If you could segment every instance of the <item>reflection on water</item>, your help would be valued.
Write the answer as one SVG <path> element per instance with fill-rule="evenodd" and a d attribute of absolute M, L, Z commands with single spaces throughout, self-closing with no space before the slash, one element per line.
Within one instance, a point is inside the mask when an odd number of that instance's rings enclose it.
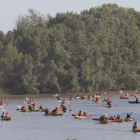
<path fill-rule="evenodd" d="M 137 120 L 139 127 L 140 125 L 140 117 L 139 110 L 140 104 L 130 104 L 127 102 L 135 100 L 135 97 L 129 95 L 130 99 L 126 100 L 120 99 L 119 98 L 121 94 L 118 94 L 114 92 L 110 92 L 105 95 L 102 95 L 101 100 L 110 96 L 111 94 L 111 100 L 113 104 L 113 108 L 107 108 L 105 103 L 101 102 L 102 103 L 95 103 L 94 101 L 85 99 L 83 100 L 79 99 L 71 100 L 66 104 L 71 106 L 67 108 L 73 110 L 66 113 L 62 116 L 45 116 L 43 112 L 31 112 L 23 113 L 16 110 L 19 106 L 25 105 L 28 106 L 26 98 L 33 98 L 37 105 L 38 106 L 43 105 L 44 107 L 46 106 L 52 110 L 53 109 L 60 104 L 58 100 L 53 96 L 54 94 L 49 95 L 27 96 L 28 95 L 20 96 L 1 96 L 1 99 L 10 99 L 5 103 L 8 104 L 4 108 L 7 112 L 15 118 L 11 121 L 1 121 L 1 125 L 0 129 L 1 133 L 1 138 L 8 140 L 30 140 L 32 139 L 37 140 L 41 139 L 42 140 L 66 140 L 66 139 L 70 140 L 74 139 L 79 140 L 86 140 L 84 139 L 90 140 L 95 139 L 100 140 L 113 139 L 111 140 L 125 139 L 130 140 L 139 138 L 140 134 L 139 132 L 135 133 L 131 132 L 134 121 L 130 122 L 125 122 L 121 123 L 111 122 L 108 124 L 101 124 L 97 121 L 92 121 L 93 117 L 98 118 L 105 113 L 109 116 L 115 116 L 123 114 L 121 117 L 125 120 L 126 113 L 132 112 L 132 116 L 133 120 Z M 73 118 L 72 114 L 77 114 L 79 110 L 86 110 L 89 115 L 94 115 L 88 119 L 81 120 Z M 61 97 L 68 100 L 71 94 L 62 94 Z M 136 93 L 130 91 L 131 94 L 135 95 Z M 2 115 L 2 108 L 0 108 Z M 90 93 L 91 96 L 94 93 Z M 83 95 L 88 95 L 87 93 Z M 124 114 L 122 113 L 127 112 Z"/>

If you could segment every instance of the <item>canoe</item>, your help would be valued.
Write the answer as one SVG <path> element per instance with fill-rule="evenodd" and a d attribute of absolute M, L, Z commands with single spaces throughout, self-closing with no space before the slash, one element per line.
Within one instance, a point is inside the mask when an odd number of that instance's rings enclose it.
<path fill-rule="evenodd" d="M 110 105 L 107 105 L 108 108 L 112 108 L 114 106 Z"/>
<path fill-rule="evenodd" d="M 93 98 L 88 98 L 86 99 L 91 100 Z"/>
<path fill-rule="evenodd" d="M 86 119 L 90 117 L 80 116 L 75 116 L 75 119 Z"/>
<path fill-rule="evenodd" d="M 45 112 L 47 110 L 29 110 L 29 112 Z"/>
<path fill-rule="evenodd" d="M 100 101 L 95 101 L 95 103 L 100 103 Z"/>
<path fill-rule="evenodd" d="M 56 114 L 46 114 L 48 115 L 44 114 L 44 115 L 49 116 L 62 116 L 64 114 L 62 113 L 58 113 Z"/>
<path fill-rule="evenodd" d="M 120 99 L 129 99 L 129 97 L 120 97 Z"/>
<path fill-rule="evenodd" d="M 130 118 L 125 118 L 125 121 L 132 121 L 132 119 Z"/>
<path fill-rule="evenodd" d="M 123 119 L 118 119 L 120 120 L 113 120 L 110 122 L 123 122 Z"/>
<path fill-rule="evenodd" d="M 28 112 L 30 110 L 21 110 L 21 112 Z"/>
<path fill-rule="evenodd" d="M 105 121 L 99 121 L 103 124 L 108 124 L 110 122 L 107 120 L 103 120 Z"/>
<path fill-rule="evenodd" d="M 32 106 L 32 108 L 37 108 L 37 106 Z"/>
<path fill-rule="evenodd" d="M 140 102 L 132 101 L 127 101 L 130 103 L 140 103 Z"/>
<path fill-rule="evenodd" d="M 1 118 L 1 120 L 12 120 L 13 118 L 13 116 L 8 117 L 10 118 Z"/>

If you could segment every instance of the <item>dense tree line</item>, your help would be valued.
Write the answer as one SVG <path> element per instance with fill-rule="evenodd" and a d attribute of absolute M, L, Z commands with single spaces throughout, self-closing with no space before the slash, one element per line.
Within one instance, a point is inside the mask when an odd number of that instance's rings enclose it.
<path fill-rule="evenodd" d="M 19 94 L 59 93 L 76 92 L 90 92 L 100 90 L 138 89 L 140 86 L 140 12 L 135 11 L 133 8 L 128 8 L 120 7 L 115 4 L 105 4 L 100 7 L 91 8 L 83 11 L 79 14 L 71 12 L 63 13 L 57 13 L 55 17 L 51 17 L 50 15 L 44 16 L 29 8 L 29 15 L 19 16 L 16 22 L 16 28 L 12 31 L 8 31 L 5 35 L 1 30 L 0 33 L 0 93 Z"/>

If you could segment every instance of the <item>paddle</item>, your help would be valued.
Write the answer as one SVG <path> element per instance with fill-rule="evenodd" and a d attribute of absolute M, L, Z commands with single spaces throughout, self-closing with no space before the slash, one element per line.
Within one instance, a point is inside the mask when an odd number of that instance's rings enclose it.
<path fill-rule="evenodd" d="M 29 100 L 27 97 L 26 100 Z"/>
<path fill-rule="evenodd" d="M 70 105 L 69 105 L 67 106 L 72 106 Z"/>
<path fill-rule="evenodd" d="M 4 111 L 5 113 L 5 109 L 1 109 Z"/>
<path fill-rule="evenodd" d="M 68 110 L 71 111 L 72 111 L 72 109 Z"/>

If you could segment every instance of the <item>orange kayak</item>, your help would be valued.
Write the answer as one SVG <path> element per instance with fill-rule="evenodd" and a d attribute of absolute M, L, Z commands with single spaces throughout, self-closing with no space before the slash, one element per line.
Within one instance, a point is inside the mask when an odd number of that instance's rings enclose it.
<path fill-rule="evenodd" d="M 110 122 L 123 122 L 123 119 L 118 119 L 120 120 L 113 120 Z"/>

